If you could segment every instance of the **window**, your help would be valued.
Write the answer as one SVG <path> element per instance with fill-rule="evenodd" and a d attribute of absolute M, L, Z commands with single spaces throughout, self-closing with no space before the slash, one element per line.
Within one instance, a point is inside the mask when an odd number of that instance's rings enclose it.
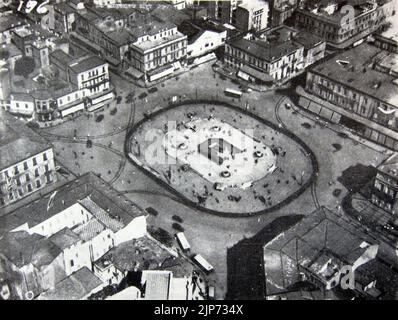
<path fill-rule="evenodd" d="M 24 164 L 24 170 L 28 170 L 28 166 L 27 162 L 24 162 L 23 166 Z"/>
<path fill-rule="evenodd" d="M 72 260 L 70 260 L 70 266 L 73 267 L 74 265 L 74 261 Z"/>
<path fill-rule="evenodd" d="M 43 155 L 43 160 L 46 161 L 48 160 L 47 155 L 45 152 Z"/>
<path fill-rule="evenodd" d="M 35 170 L 35 177 L 38 177 L 39 175 L 39 170 L 37 167 Z"/>
<path fill-rule="evenodd" d="M 25 175 L 26 181 L 30 181 L 30 176 L 31 175 L 27 174 Z"/>
<path fill-rule="evenodd" d="M 41 187 L 41 183 L 40 180 L 37 180 L 36 183 L 37 188 L 40 188 Z"/>
<path fill-rule="evenodd" d="M 35 157 L 33 159 L 33 165 L 36 166 L 37 165 L 37 161 Z"/>
<path fill-rule="evenodd" d="M 19 174 L 19 171 L 17 166 L 15 166 L 14 169 L 14 173 L 15 175 Z"/>
<path fill-rule="evenodd" d="M 32 185 L 30 184 L 28 184 L 27 189 L 28 187 L 28 192 L 32 192 Z"/>

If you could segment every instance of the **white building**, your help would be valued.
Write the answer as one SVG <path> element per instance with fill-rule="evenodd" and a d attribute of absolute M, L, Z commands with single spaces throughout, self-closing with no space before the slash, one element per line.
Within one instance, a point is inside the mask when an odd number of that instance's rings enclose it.
<path fill-rule="evenodd" d="M 178 28 L 180 32 L 186 35 L 188 40 L 187 51 L 187 59 L 197 58 L 198 57 L 203 56 L 214 51 L 225 44 L 225 42 L 227 35 L 227 31 L 226 29 L 205 20 L 193 22 L 189 21 L 184 21 Z"/>
<path fill-rule="evenodd" d="M 268 2 L 260 0 L 255 0 L 251 1 L 247 1 L 239 5 L 236 10 L 236 15 L 235 26 L 239 29 L 244 31 L 253 30 L 258 31 L 262 30 L 266 28 L 268 24 L 269 6 Z"/>
<path fill-rule="evenodd" d="M 63 274 L 67 277 L 72 277 L 84 268 L 92 270 L 92 279 L 98 278 L 103 285 L 118 283 L 122 280 L 125 274 L 116 269 L 113 265 L 97 262 L 106 253 L 116 246 L 133 239 L 143 237 L 146 233 L 146 217 L 141 209 L 124 197 L 120 198 L 117 192 L 95 175 L 88 173 L 29 204 L 14 211 L 6 217 L 0 218 L 3 227 L 0 239 L 4 238 L 8 245 L 0 245 L 0 255 L 4 258 L 0 262 L 0 267 L 12 270 L 23 274 L 25 278 L 44 279 L 36 284 L 34 293 L 35 297 L 44 290 L 51 289 L 52 294 L 61 294 L 57 288 L 60 284 L 58 275 Z M 20 247 L 18 242 L 33 242 L 41 240 L 33 251 L 25 246 Z M 29 288 L 30 283 L 14 284 L 22 292 L 33 291 Z M 10 240 L 9 237 L 22 239 L 18 241 Z M 41 274 L 46 267 L 46 275 Z"/>
<path fill-rule="evenodd" d="M 55 172 L 55 166 L 53 150 L 52 146 L 45 140 L 18 120 L 0 110 L 0 208 L 9 204 L 14 203 L 30 194 L 51 184 L 57 180 L 57 176 Z M 20 108 L 25 108 L 25 102 L 21 103 Z"/>

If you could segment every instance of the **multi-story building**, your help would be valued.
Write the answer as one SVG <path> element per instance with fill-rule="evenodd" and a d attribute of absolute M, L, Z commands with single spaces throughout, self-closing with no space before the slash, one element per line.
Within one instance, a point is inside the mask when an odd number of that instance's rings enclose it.
<path fill-rule="evenodd" d="M 93 174 L 89 173 L 50 191 L 39 199 L 15 210 L 0 219 L 0 264 L 3 270 L 8 270 L 9 282 L 14 293 L 20 298 L 25 298 L 27 293 L 40 299 L 48 297 L 70 298 L 67 292 L 61 292 L 65 281 L 73 280 L 83 269 L 88 271 L 87 277 L 95 279 L 102 287 L 111 283 L 119 283 L 125 275 L 117 271 L 107 276 L 105 282 L 103 272 L 94 267 L 95 262 L 111 249 L 130 240 L 143 237 L 146 233 L 146 217 L 143 210 L 127 199 L 122 197 L 104 181 Z M 84 298 L 91 293 L 91 289 L 87 294 L 75 298 Z M 13 278 L 13 274 L 19 277 Z"/>
<path fill-rule="evenodd" d="M 176 25 L 169 21 L 165 21 L 156 16 L 149 13 L 142 13 L 138 11 L 130 11 L 127 13 L 119 10 L 101 9 L 88 9 L 85 13 L 79 14 L 76 20 L 76 32 L 75 37 L 85 42 L 85 44 L 103 56 L 108 62 L 114 66 L 121 66 L 125 69 L 129 68 L 129 74 L 136 78 L 141 78 L 145 80 L 153 81 L 171 73 L 178 67 L 179 62 L 183 61 L 186 56 L 187 37 L 178 31 Z"/>
<path fill-rule="evenodd" d="M 207 5 L 209 18 L 210 17 L 220 21 L 224 23 L 230 23 L 234 24 L 236 16 L 236 10 L 239 4 L 243 2 L 243 0 L 217 0 L 213 1 L 203 1 Z"/>
<path fill-rule="evenodd" d="M 235 23 L 233 24 L 239 29 L 245 31 L 253 30 L 254 31 L 259 31 L 264 29 L 267 27 L 268 23 L 269 7 L 268 2 L 261 0 L 256 0 L 254 1 L 249 1 L 238 5 L 236 11 Z"/>
<path fill-rule="evenodd" d="M 276 27 L 282 25 L 288 19 L 293 16 L 294 12 L 297 7 L 296 1 L 284 1 L 280 2 L 275 2 L 273 7 L 270 10 L 270 19 L 269 17 L 271 27 Z"/>
<path fill-rule="evenodd" d="M 374 204 L 394 215 L 398 212 L 398 154 L 394 153 L 377 168 L 378 170 L 375 178 L 373 191 L 372 194 L 371 199 Z"/>
<path fill-rule="evenodd" d="M 195 21 L 185 21 L 177 27 L 179 31 L 187 36 L 187 60 L 194 59 L 208 54 L 215 51 L 219 48 L 224 45 L 227 37 L 227 30 L 212 22 L 207 20 L 197 20 Z"/>
<path fill-rule="evenodd" d="M 339 5 L 337 2 L 331 2 L 326 5 L 322 5 L 321 2 L 315 4 L 312 2 L 303 2 L 295 12 L 295 26 L 306 30 L 312 32 L 325 40 L 329 46 L 339 49 L 348 47 L 366 37 L 377 30 L 381 26 L 386 23 L 386 18 L 392 15 L 394 11 L 394 1 L 384 0 L 377 1 L 375 0 L 370 0 L 365 2 L 349 1 L 343 3 Z M 348 17 L 352 12 L 353 18 Z"/>
<path fill-rule="evenodd" d="M 147 24 L 134 26 L 130 26 L 130 29 L 135 38 L 130 45 L 128 56 L 128 60 L 130 65 L 141 73 L 146 80 L 153 81 L 168 75 L 172 73 L 179 68 L 180 63 L 186 58 L 187 52 L 187 36 L 178 31 L 177 26 L 171 23 L 152 18 L 148 18 Z"/>
<path fill-rule="evenodd" d="M 0 44 L 10 44 L 13 35 L 13 31 L 15 31 L 23 28 L 26 24 L 26 22 L 22 19 L 17 16 L 13 13 L 9 14 L 1 17 L 0 22 Z"/>
<path fill-rule="evenodd" d="M 77 12 L 73 7 L 66 2 L 62 2 L 54 4 L 54 18 L 56 22 L 54 25 L 56 31 L 60 33 L 70 33 L 74 28 Z M 84 8 L 84 4 L 83 6 L 82 10 Z"/>
<path fill-rule="evenodd" d="M 271 84 L 285 81 L 295 76 L 307 66 L 323 57 L 325 48 L 325 43 L 318 38 L 298 31 L 292 28 L 283 26 L 253 35 L 250 38 L 246 37 L 239 37 L 226 42 L 224 59 L 225 65 L 238 70 L 237 76 L 252 82 Z"/>
<path fill-rule="evenodd" d="M 352 49 L 336 55 L 332 58 L 308 70 L 305 91 L 299 88 L 298 90 L 301 96 L 299 103 L 302 107 L 321 116 L 330 121 L 344 125 L 370 140 L 394 150 L 398 150 L 398 133 L 397 110 L 398 105 L 397 94 L 397 72 L 395 64 L 396 54 L 382 50 L 369 44 L 362 44 Z"/>
<path fill-rule="evenodd" d="M 32 130 L 19 121 L 0 110 L 0 155 L 0 207 L 14 203 L 32 193 L 42 189 L 58 180 L 55 170 L 55 166 L 53 150 L 52 146 Z M 20 108 L 26 108 L 22 104 Z"/>

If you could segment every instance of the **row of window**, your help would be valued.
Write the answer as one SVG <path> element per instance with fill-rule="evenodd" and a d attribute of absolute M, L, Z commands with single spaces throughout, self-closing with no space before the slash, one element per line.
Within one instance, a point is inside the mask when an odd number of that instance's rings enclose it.
<path fill-rule="evenodd" d="M 20 173 L 20 169 L 19 165 L 15 165 L 12 171 L 11 169 L 9 175 L 9 171 L 6 169 L 3 173 L 4 177 L 10 178 L 11 177 Z M 29 170 L 29 163 L 30 161 L 26 160 L 28 161 L 24 161 L 22 165 L 23 167 L 23 171 Z M 36 156 L 31 159 L 31 162 L 33 166 L 37 166 L 38 165 L 38 161 L 36 160 L 40 157 L 38 156 Z M 47 161 L 48 159 L 47 153 L 43 153 L 42 155 L 42 159 L 43 161 Z M 48 165 L 45 166 L 48 167 Z"/>

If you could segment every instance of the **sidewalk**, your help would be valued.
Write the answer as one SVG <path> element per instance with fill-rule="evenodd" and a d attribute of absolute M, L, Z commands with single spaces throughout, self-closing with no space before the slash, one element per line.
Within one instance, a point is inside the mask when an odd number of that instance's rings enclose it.
<path fill-rule="evenodd" d="M 277 89 L 285 89 L 289 87 L 289 82 L 295 77 L 299 76 L 301 73 L 296 74 L 294 77 L 288 78 L 281 82 L 276 83 L 271 86 L 261 85 L 246 81 L 240 78 L 236 74 L 236 70 L 229 70 L 218 60 L 212 67 L 215 72 L 223 76 L 228 78 L 233 81 L 236 82 L 242 86 L 247 87 L 253 90 L 258 92 L 262 92 L 273 91 Z"/>
<path fill-rule="evenodd" d="M 337 133 L 341 133 L 345 134 L 349 138 L 369 148 L 378 152 L 386 154 L 390 151 L 385 147 L 360 136 L 360 134 L 342 125 L 331 122 L 329 122 L 327 118 L 328 123 L 324 125 Z M 299 111 L 296 107 L 295 109 L 296 105 L 292 104 L 293 109 L 311 120 L 319 122 L 319 118 L 322 118 L 322 116 L 309 111 L 298 104 Z M 319 103 L 320 104 L 324 102 L 319 99 L 316 99 L 316 97 L 313 97 L 307 94 L 301 86 L 296 87 L 296 92 L 299 97 L 303 97 L 308 99 L 312 101 L 315 99 L 315 103 Z"/>

